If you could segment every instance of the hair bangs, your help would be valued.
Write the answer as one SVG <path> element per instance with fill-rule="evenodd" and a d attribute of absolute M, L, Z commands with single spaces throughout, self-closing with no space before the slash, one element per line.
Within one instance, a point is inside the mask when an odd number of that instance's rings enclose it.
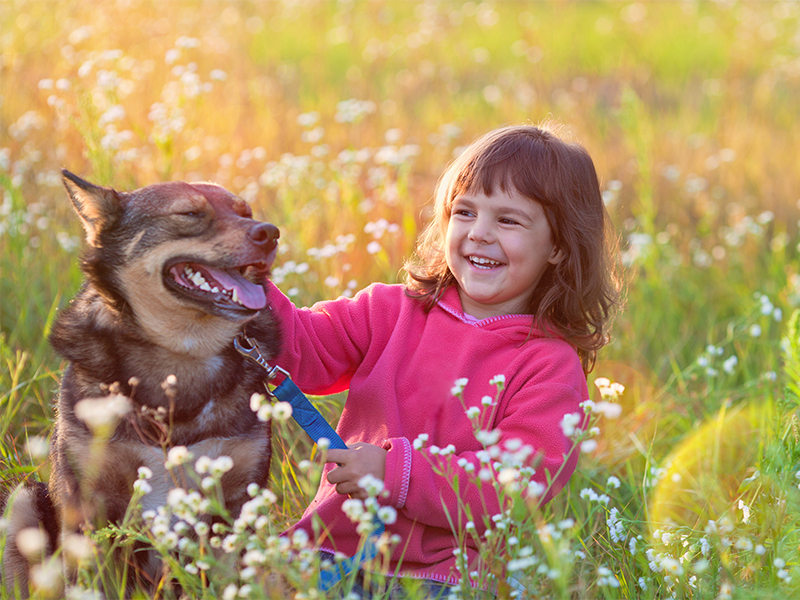
<path fill-rule="evenodd" d="M 450 201 L 460 194 L 476 193 L 493 194 L 497 189 L 506 193 L 515 191 L 546 206 L 552 205 L 552 201 L 546 192 L 546 184 L 542 179 L 542 161 L 550 162 L 545 146 L 540 137 L 534 137 L 522 133 L 495 140 L 489 140 L 485 148 L 477 147 L 467 157 L 450 190 Z"/>

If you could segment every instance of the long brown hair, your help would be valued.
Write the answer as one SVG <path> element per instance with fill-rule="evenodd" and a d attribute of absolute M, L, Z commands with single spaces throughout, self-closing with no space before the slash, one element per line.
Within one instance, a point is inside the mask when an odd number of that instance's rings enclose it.
<path fill-rule="evenodd" d="M 455 279 L 445 260 L 444 242 L 454 199 L 457 195 L 478 191 L 490 195 L 497 185 L 504 192 L 513 190 L 541 204 L 548 220 L 555 247 L 565 252 L 566 257 L 557 264 L 549 266 L 537 286 L 526 312 L 536 316 L 540 325 L 572 344 L 579 354 L 585 373 L 593 368 L 597 350 L 609 342 L 608 326 L 614 310 L 619 303 L 620 289 L 617 255 L 618 244 L 602 199 L 597 175 L 592 159 L 582 146 L 562 140 L 557 136 L 555 124 L 537 126 L 526 125 L 505 127 L 491 131 L 474 142 L 448 166 L 437 184 L 434 199 L 434 217 L 420 237 L 413 256 L 405 265 L 407 294 L 424 302 L 427 310 L 432 308 Z"/>

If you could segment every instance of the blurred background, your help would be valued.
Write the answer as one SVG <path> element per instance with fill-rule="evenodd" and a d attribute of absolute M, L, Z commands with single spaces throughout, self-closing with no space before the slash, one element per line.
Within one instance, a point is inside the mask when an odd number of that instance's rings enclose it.
<path fill-rule="evenodd" d="M 662 459 L 690 440 L 699 425 L 723 407 L 781 397 L 785 382 L 780 344 L 790 313 L 799 305 L 800 129 L 800 4 L 793 2 L 422 2 L 385 0 L 233 2 L 147 1 L 5 1 L 0 3 L 0 359 L 0 433 L 5 459 L 25 472 L 27 459 L 18 454 L 28 434 L 49 431 L 50 400 L 62 366 L 45 341 L 52 318 L 80 286 L 78 260 L 83 234 L 59 180 L 63 167 L 93 182 L 125 190 L 164 180 L 211 180 L 250 201 L 257 216 L 280 226 L 282 246 L 273 278 L 300 305 L 355 292 L 373 281 L 396 282 L 426 219 L 435 182 L 448 162 L 471 140 L 493 127 L 555 119 L 595 158 L 606 203 L 620 238 L 627 282 L 627 305 L 594 372 L 627 385 L 622 421 L 598 446 L 594 457 L 612 471 L 643 453 Z"/>

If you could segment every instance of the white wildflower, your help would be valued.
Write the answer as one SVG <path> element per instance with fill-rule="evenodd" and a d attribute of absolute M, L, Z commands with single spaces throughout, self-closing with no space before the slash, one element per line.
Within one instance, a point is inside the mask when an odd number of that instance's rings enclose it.
<path fill-rule="evenodd" d="M 226 456 L 222 455 L 224 456 L 220 456 L 211 462 L 210 467 L 210 473 L 215 476 L 219 477 L 232 469 L 234 465 L 231 457 Z"/>
<path fill-rule="evenodd" d="M 501 374 L 496 375 L 489 381 L 490 385 L 494 385 L 500 387 L 498 388 L 503 389 L 506 381 L 505 375 Z"/>
<path fill-rule="evenodd" d="M 512 468 L 503 468 L 499 473 L 497 478 L 499 483 L 506 485 L 513 483 L 517 479 L 519 474 L 517 470 Z"/>
<path fill-rule="evenodd" d="M 280 401 L 276 403 L 272 406 L 272 416 L 276 421 L 281 422 L 288 420 L 292 415 L 292 405 L 287 402 Z"/>
<path fill-rule="evenodd" d="M 63 583 L 63 568 L 60 561 L 56 558 L 52 558 L 43 563 L 35 565 L 30 569 L 30 582 L 32 587 L 44 597 L 52 597 L 56 596 L 62 591 Z"/>
<path fill-rule="evenodd" d="M 143 479 L 137 479 L 133 484 L 133 489 L 144 494 L 149 494 L 153 489 L 151 485 L 147 481 Z"/>
<path fill-rule="evenodd" d="M 30 561 L 35 562 L 41 559 L 43 553 L 46 548 L 47 544 L 45 533 L 37 527 L 29 527 L 21 530 L 17 533 L 16 540 L 17 547 L 21 554 Z"/>
<path fill-rule="evenodd" d="M 617 419 L 621 415 L 622 407 L 620 404 L 606 401 L 601 401 L 596 403 L 593 412 L 602 414 L 609 419 Z"/>
<path fill-rule="evenodd" d="M 186 446 L 175 446 L 168 451 L 167 460 L 165 463 L 165 467 L 169 469 L 175 466 L 181 465 L 191 460 L 193 456 Z"/>
<path fill-rule="evenodd" d="M 533 480 L 529 482 L 527 489 L 527 493 L 529 497 L 537 498 L 541 496 L 546 490 L 546 486 L 539 482 Z"/>
<path fill-rule="evenodd" d="M 627 538 L 625 527 L 621 520 L 619 518 L 619 513 L 617 508 L 611 508 L 607 518 L 607 524 L 611 538 L 615 542 L 624 542 Z"/>
<path fill-rule="evenodd" d="M 468 378 L 459 378 L 454 383 L 454 385 L 451 389 L 451 395 L 458 396 L 462 394 L 465 387 L 468 382 Z"/>
<path fill-rule="evenodd" d="M 273 408 L 271 404 L 265 403 L 258 408 L 257 415 L 258 420 L 262 422 L 266 422 L 270 420 L 273 412 Z"/>
<path fill-rule="evenodd" d="M 498 428 L 490 431 L 482 430 L 478 431 L 475 435 L 476 439 L 485 447 L 491 446 L 495 444 L 500 440 L 501 432 Z"/>
<path fill-rule="evenodd" d="M 39 461 L 43 460 L 48 457 L 49 449 L 49 443 L 46 438 L 39 436 L 31 436 L 27 439 L 25 447 L 26 451 L 33 461 Z"/>
<path fill-rule="evenodd" d="M 265 403 L 266 399 L 264 394 L 254 393 L 250 399 L 250 407 L 253 412 L 258 412 L 261 406 Z"/>
<path fill-rule="evenodd" d="M 576 426 L 581 422 L 582 416 L 577 413 L 566 413 L 562 419 L 560 424 L 563 434 L 567 437 L 571 437 L 578 431 Z"/>
<path fill-rule="evenodd" d="M 390 525 L 395 523 L 397 518 L 397 512 L 393 507 L 389 506 L 382 506 L 378 511 L 377 515 L 380 520 L 386 525 Z"/>
<path fill-rule="evenodd" d="M 74 413 L 77 418 L 82 421 L 94 432 L 100 432 L 115 426 L 121 417 L 131 411 L 130 401 L 124 396 L 117 394 L 113 394 L 103 398 L 85 398 L 74 405 Z"/>
<path fill-rule="evenodd" d="M 726 373 L 731 374 L 733 373 L 735 368 L 738 363 L 738 359 L 736 355 L 733 355 L 727 359 L 723 363 L 723 369 Z"/>
<path fill-rule="evenodd" d="M 384 482 L 370 474 L 368 474 L 359 479 L 358 486 L 367 492 L 368 496 L 375 497 L 383 491 L 384 487 Z"/>

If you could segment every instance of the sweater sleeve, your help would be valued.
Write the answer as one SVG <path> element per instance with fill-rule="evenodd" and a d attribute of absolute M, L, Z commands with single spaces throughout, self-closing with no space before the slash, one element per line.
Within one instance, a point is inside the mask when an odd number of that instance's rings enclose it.
<path fill-rule="evenodd" d="M 500 436 L 494 448 L 443 455 L 439 450 L 429 448 L 413 449 L 409 447 L 402 449 L 410 455 L 405 461 L 409 466 L 407 477 L 399 484 L 388 476 L 405 477 L 396 470 L 387 468 L 387 489 L 391 490 L 391 499 L 398 498 L 393 491 L 407 487 L 407 492 L 403 497 L 403 504 L 395 504 L 396 508 L 402 509 L 409 518 L 430 526 L 449 529 L 456 523 L 462 528 L 469 519 L 474 522 L 478 535 L 486 530 L 483 516 L 490 517 L 501 512 L 501 501 L 496 488 L 490 481 L 482 481 L 481 474 L 491 473 L 494 480 L 507 465 L 534 466 L 533 480 L 541 484 L 542 501 L 546 502 L 565 485 L 576 466 L 578 454 L 571 441 L 563 434 L 560 423 L 566 413 L 582 412 L 578 404 L 584 399 L 577 388 L 560 383 L 544 382 L 525 386 L 514 394 L 495 423 Z M 520 487 L 527 488 L 529 481 L 515 480 Z M 525 457 L 525 445 L 534 450 Z M 514 467 L 505 474 L 514 475 Z"/>
<path fill-rule="evenodd" d="M 375 301 L 372 297 L 371 288 L 364 290 L 351 299 L 345 298 L 318 303 L 310 308 L 298 308 L 273 284 L 269 282 L 268 295 L 272 310 L 277 320 L 281 324 L 283 344 L 281 352 L 272 360 L 289 372 L 294 381 L 304 392 L 317 395 L 331 394 L 347 389 L 353 372 L 362 362 L 371 342 L 370 309 Z"/>

